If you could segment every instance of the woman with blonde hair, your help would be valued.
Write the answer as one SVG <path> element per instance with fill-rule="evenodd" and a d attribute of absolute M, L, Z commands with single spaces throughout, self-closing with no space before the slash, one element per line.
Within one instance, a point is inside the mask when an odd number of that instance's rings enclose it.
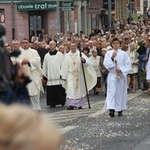
<path fill-rule="evenodd" d="M 139 55 L 136 51 L 136 44 L 132 42 L 129 46 L 130 46 L 130 50 L 127 51 L 127 53 L 129 56 L 131 61 L 132 67 L 132 68 L 129 73 L 127 77 L 128 85 L 128 92 L 129 90 L 130 84 L 132 84 L 133 88 L 132 87 L 132 92 L 135 93 L 136 87 L 136 79 L 138 72 L 139 65 L 138 67 L 139 63 L 139 58 L 138 60 Z"/>
<path fill-rule="evenodd" d="M 61 144 L 62 144 L 62 135 L 60 131 L 42 115 L 24 106 L 18 105 L 5 106 L 1 104 L 0 107 L 0 150 L 57 150 L 59 149 Z"/>

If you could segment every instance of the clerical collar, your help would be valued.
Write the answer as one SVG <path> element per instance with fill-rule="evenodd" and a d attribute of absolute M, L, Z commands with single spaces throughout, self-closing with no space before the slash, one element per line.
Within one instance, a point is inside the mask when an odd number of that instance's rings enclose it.
<path fill-rule="evenodd" d="M 56 50 L 52 51 L 49 51 L 49 54 L 52 55 L 56 55 L 58 51 Z"/>

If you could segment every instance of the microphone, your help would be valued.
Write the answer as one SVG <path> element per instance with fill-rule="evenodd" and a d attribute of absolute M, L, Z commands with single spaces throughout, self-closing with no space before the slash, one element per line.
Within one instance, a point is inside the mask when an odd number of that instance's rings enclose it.
<path fill-rule="evenodd" d="M 13 50 L 13 51 L 9 53 L 9 57 L 18 57 L 21 53 L 21 51 L 16 49 L 17 50 Z"/>

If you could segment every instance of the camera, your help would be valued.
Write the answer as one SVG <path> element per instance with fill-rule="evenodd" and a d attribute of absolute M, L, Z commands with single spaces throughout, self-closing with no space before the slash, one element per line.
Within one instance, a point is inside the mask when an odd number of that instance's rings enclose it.
<path fill-rule="evenodd" d="M 3 25 L 0 25 L 0 101 L 5 104 L 8 105 L 13 103 L 30 104 L 30 102 L 29 95 L 27 90 L 26 85 L 31 82 L 30 78 L 26 75 L 22 67 L 19 63 L 16 62 L 14 65 L 12 61 L 11 62 L 11 57 L 17 57 L 21 54 L 20 50 L 13 50 L 13 51 L 9 53 L 4 47 L 5 39 L 5 29 Z M 21 75 L 20 73 L 21 71 Z"/>
<path fill-rule="evenodd" d="M 16 80 L 18 73 L 19 68 L 20 70 L 19 64 L 13 64 L 11 60 L 11 57 L 18 57 L 20 54 L 21 53 L 20 50 L 14 50 L 10 53 L 6 50 L 4 48 L 5 38 L 6 30 L 5 32 L 5 27 L 2 25 L 0 25 L 0 92 L 1 94 L 6 92 L 12 87 L 16 84 Z M 25 75 L 23 73 L 21 77 L 24 81 L 23 85 L 25 85 L 32 81 L 28 78 L 30 77 L 23 76 Z"/>

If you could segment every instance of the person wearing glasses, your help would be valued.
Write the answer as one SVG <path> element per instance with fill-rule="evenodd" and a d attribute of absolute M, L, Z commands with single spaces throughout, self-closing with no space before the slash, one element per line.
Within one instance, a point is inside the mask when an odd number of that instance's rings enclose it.
<path fill-rule="evenodd" d="M 124 51 L 120 49 L 120 43 L 119 39 L 115 37 L 116 38 L 113 38 L 111 43 L 112 43 L 113 48 L 114 49 L 107 52 L 104 59 L 104 63 L 103 63 L 105 67 L 109 72 L 107 79 L 107 90 L 106 105 L 106 109 L 109 110 L 109 115 L 110 117 L 114 117 L 115 115 L 115 111 L 119 112 L 118 113 L 118 116 L 122 116 L 122 111 L 126 109 L 127 95 L 127 75 L 131 69 L 131 62 L 129 57 L 127 53 Z"/>

